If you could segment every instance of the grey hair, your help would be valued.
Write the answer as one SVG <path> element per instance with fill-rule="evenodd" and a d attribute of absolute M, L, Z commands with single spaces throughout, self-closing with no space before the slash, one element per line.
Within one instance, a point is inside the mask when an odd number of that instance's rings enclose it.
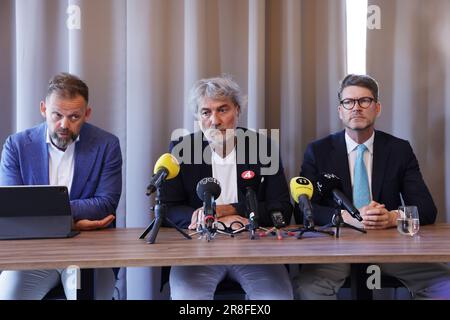
<path fill-rule="evenodd" d="M 240 113 L 245 108 L 246 102 L 246 98 L 242 94 L 239 86 L 229 75 L 223 75 L 223 76 L 204 79 L 197 81 L 192 88 L 189 94 L 188 104 L 194 115 L 197 115 L 204 98 L 208 98 L 216 100 L 224 100 L 228 98 L 238 107 Z"/>

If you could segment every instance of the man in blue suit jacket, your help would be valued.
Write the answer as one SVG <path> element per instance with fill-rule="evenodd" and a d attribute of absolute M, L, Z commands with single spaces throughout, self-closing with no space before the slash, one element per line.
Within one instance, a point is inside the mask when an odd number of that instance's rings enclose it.
<path fill-rule="evenodd" d="M 257 194 L 260 225 L 272 225 L 270 213 L 280 212 L 288 224 L 292 215 L 289 192 L 279 154 L 277 148 L 266 148 L 271 145 L 267 138 L 249 130 L 237 128 L 237 122 L 243 104 L 239 86 L 228 76 L 198 80 L 191 92 L 191 100 L 194 113 L 202 130 L 171 143 L 171 152 L 181 160 L 180 172 L 176 178 L 164 182 L 161 192 L 161 200 L 169 206 L 168 217 L 181 228 L 195 229 L 198 221 L 203 221 L 203 212 L 202 203 L 196 192 L 197 183 L 203 178 L 212 177 L 218 180 L 221 186 L 221 193 L 216 202 L 216 219 L 229 227 L 235 220 L 247 225 L 245 197 L 246 189 L 245 178 L 252 177 L 255 182 L 252 186 Z M 170 286 L 172 299 L 203 300 L 212 300 L 218 284 L 227 277 L 239 282 L 250 299 L 292 299 L 292 286 L 286 268 L 282 265 L 234 265 L 212 266 L 173 266 L 170 273 Z M 264 163 L 259 152 L 265 149 L 270 155 L 270 163 Z M 239 133 L 252 139 L 243 142 L 239 138 Z"/>
<path fill-rule="evenodd" d="M 50 79 L 46 100 L 41 102 L 40 110 L 46 122 L 35 127 L 12 135 L 5 142 L 2 154 L 0 168 L 0 185 L 67 185 L 70 195 L 70 202 L 74 223 L 74 228 L 78 230 L 93 230 L 107 227 L 113 222 L 121 193 L 122 182 L 121 177 L 122 158 L 118 137 L 85 122 L 90 118 L 91 109 L 88 105 L 88 88 L 85 83 L 73 75 L 62 73 Z M 68 276 L 66 270 L 37 270 L 33 271 L 3 271 L 0 275 L 0 299 L 40 299 L 59 282 L 60 274 L 64 281 Z M 103 298 L 111 298 L 114 285 L 114 277 L 110 277 L 108 293 Z M 70 290 L 65 286 L 66 298 L 74 298 L 75 290 Z"/>
<path fill-rule="evenodd" d="M 345 130 L 309 144 L 305 152 L 301 175 L 315 181 L 321 173 L 333 173 L 342 179 L 342 191 L 352 201 L 359 210 L 363 219 L 362 223 L 357 226 L 367 229 L 383 229 L 396 227 L 399 214 L 397 209 L 401 204 L 401 195 L 406 205 L 417 205 L 419 212 L 421 225 L 434 223 L 436 216 L 436 207 L 421 175 L 418 162 L 409 143 L 386 133 L 374 129 L 375 121 L 381 110 L 381 105 L 378 100 L 378 84 L 371 77 L 350 74 L 342 81 L 339 93 L 340 104 L 338 108 L 339 116 L 345 126 Z M 433 298 L 450 299 L 450 270 L 446 264 L 411 264 L 381 264 L 381 271 L 397 278 L 408 288 L 414 298 Z M 298 296 L 303 299 L 335 299 L 337 292 L 350 272 L 350 266 L 341 264 L 329 265 L 304 265 L 295 284 Z M 315 219 L 318 224 L 328 224 L 337 210 L 330 199 L 325 199 L 315 196 L 313 202 Z M 352 224 L 358 223 L 347 211 L 342 210 L 342 216 L 345 222 Z"/>

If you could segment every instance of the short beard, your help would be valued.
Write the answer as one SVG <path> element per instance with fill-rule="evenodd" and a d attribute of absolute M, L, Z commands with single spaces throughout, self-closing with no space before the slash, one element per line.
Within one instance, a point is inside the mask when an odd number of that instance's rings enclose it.
<path fill-rule="evenodd" d="M 67 147 L 78 138 L 78 135 L 71 132 L 68 139 L 64 139 L 60 138 L 57 134 L 57 132 L 52 132 L 50 135 L 51 140 L 54 145 L 59 149 L 62 150 L 66 150 Z"/>
<path fill-rule="evenodd" d="M 215 145 L 220 145 L 224 146 L 234 140 L 235 136 L 235 129 L 227 129 L 226 133 L 224 136 L 222 133 L 219 129 L 206 129 L 205 131 L 204 129 L 204 134 L 206 137 L 209 143 Z"/>

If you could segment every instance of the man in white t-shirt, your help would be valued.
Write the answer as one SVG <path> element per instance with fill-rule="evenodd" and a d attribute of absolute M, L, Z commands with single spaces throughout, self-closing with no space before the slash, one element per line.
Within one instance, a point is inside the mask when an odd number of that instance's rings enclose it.
<path fill-rule="evenodd" d="M 258 202 L 259 224 L 263 226 L 272 226 L 270 214 L 275 211 L 281 213 L 286 221 L 290 221 L 292 210 L 287 183 L 277 149 L 268 138 L 249 130 L 237 127 L 238 119 L 244 105 L 239 86 L 228 76 L 199 80 L 191 91 L 191 105 L 201 130 L 171 143 L 171 151 L 181 162 L 179 175 L 175 178 L 167 181 L 162 188 L 161 198 L 168 206 L 168 218 L 182 228 L 195 229 L 198 221 L 202 219 L 203 214 L 202 201 L 197 197 L 196 190 L 197 182 L 206 177 L 212 177 L 218 180 L 221 186 L 221 193 L 216 202 L 216 218 L 227 226 L 236 221 L 248 224 L 245 197 L 245 183 L 241 175 L 250 172 L 255 175 L 257 180 L 254 186 Z M 293 299 L 292 288 L 287 270 L 284 265 L 226 265 L 222 266 L 176 266 L 171 269 L 170 277 L 171 299 L 204 300 L 213 299 L 217 285 L 226 277 L 239 282 L 249 299 Z M 261 162 L 260 148 L 261 144 L 270 150 L 271 164 Z M 275 169 L 272 174 L 267 170 L 269 165 L 274 165 Z M 249 138 L 239 140 L 241 134 Z"/>

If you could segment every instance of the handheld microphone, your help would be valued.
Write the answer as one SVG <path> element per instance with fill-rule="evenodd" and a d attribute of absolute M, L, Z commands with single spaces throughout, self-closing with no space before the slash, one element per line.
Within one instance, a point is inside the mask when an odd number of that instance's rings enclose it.
<path fill-rule="evenodd" d="M 197 185 L 196 190 L 198 197 L 203 201 L 203 205 L 205 226 L 210 231 L 213 227 L 215 219 L 215 200 L 220 196 L 221 190 L 220 184 L 218 180 L 214 178 L 210 177 L 206 177 L 199 181 Z"/>
<path fill-rule="evenodd" d="M 317 182 L 317 187 L 319 191 L 323 196 L 327 198 L 331 198 L 342 208 L 348 211 L 351 216 L 359 221 L 363 220 L 357 208 L 353 204 L 345 195 L 342 191 L 342 186 L 341 179 L 334 174 L 326 173 L 321 173 Z"/>
<path fill-rule="evenodd" d="M 180 171 L 180 167 L 177 159 L 173 155 L 169 153 L 165 153 L 158 159 L 154 167 L 153 175 L 151 180 L 147 188 L 146 195 L 148 196 L 155 192 L 165 180 L 168 180 L 176 177 Z"/>
<path fill-rule="evenodd" d="M 250 222 L 253 229 L 257 229 L 258 227 L 259 214 L 258 211 L 258 202 L 256 192 L 255 190 L 257 189 L 259 185 L 258 180 L 254 171 L 248 170 L 241 173 L 241 177 L 243 184 L 246 189 L 246 202 L 247 210 L 249 213 L 248 217 Z"/>
<path fill-rule="evenodd" d="M 303 222 L 304 226 L 312 228 L 314 227 L 313 214 L 312 206 L 310 200 L 313 194 L 314 188 L 312 183 L 307 178 L 303 177 L 293 177 L 290 182 L 290 189 L 291 195 L 295 202 L 299 204 L 299 207 L 304 217 Z"/>

